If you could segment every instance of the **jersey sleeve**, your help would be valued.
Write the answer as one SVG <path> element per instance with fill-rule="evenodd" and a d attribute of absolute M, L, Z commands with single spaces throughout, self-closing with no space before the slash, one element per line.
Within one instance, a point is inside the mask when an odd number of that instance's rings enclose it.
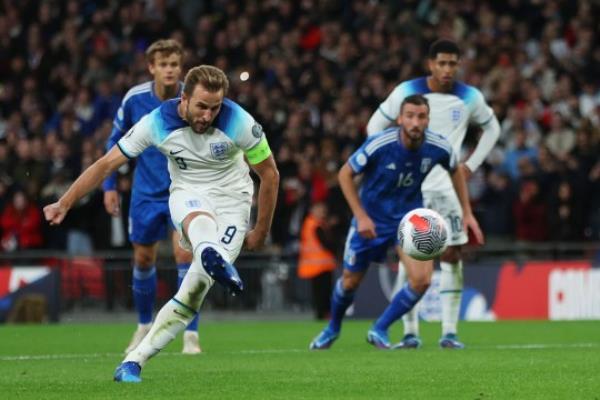
<path fill-rule="evenodd" d="M 372 142 L 371 137 L 348 158 L 348 163 L 355 174 L 363 173 L 369 163 L 371 158 L 374 156 L 373 153 L 368 152 L 367 149 L 368 144 Z"/>
<path fill-rule="evenodd" d="M 403 82 L 397 86 L 387 98 L 380 104 L 378 108 L 372 116 L 367 126 L 367 133 L 370 135 L 382 131 L 391 125 L 394 124 L 399 114 L 401 103 L 407 95 L 407 83 Z"/>
<path fill-rule="evenodd" d="M 145 116 L 128 131 L 116 144 L 127 158 L 135 158 L 148 147 L 155 144 L 153 140 L 156 136 L 153 131 L 157 129 L 156 125 L 153 121 L 156 116 L 158 109 Z"/>
<path fill-rule="evenodd" d="M 445 169 L 451 173 L 453 173 L 456 169 L 458 165 L 458 158 L 456 152 L 450 147 L 448 148 L 447 156 L 445 156 L 441 164 Z"/>
<path fill-rule="evenodd" d="M 107 152 L 123 137 L 124 133 L 128 131 L 131 126 L 131 117 L 130 104 L 127 100 L 127 95 L 123 100 L 113 120 L 113 126 L 109 137 L 106 144 L 105 149 Z M 115 171 L 105 179 L 102 186 L 104 191 L 116 190 L 116 178 L 117 174 Z"/>
<path fill-rule="evenodd" d="M 486 102 L 484 98 L 482 93 L 477 89 L 473 88 L 473 93 L 474 99 L 470 116 L 470 122 L 480 126 L 489 123 L 494 117 L 494 113 L 490 106 Z"/>
<path fill-rule="evenodd" d="M 261 125 L 256 121 L 248 113 L 244 112 L 242 116 L 245 122 L 239 125 L 239 129 L 236 133 L 234 141 L 239 148 L 244 152 L 249 163 L 252 165 L 258 164 L 266 159 L 272 154 L 265 134 Z"/>

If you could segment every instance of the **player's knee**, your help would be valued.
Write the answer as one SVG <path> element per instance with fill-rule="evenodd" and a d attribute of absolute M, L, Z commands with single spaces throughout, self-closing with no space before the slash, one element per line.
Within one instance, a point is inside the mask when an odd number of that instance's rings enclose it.
<path fill-rule="evenodd" d="M 427 279 L 423 278 L 425 279 L 418 279 L 411 282 L 411 286 L 414 291 L 420 294 L 425 293 L 430 286 L 431 284 L 431 278 Z"/>
<path fill-rule="evenodd" d="M 174 247 L 174 257 L 177 264 L 191 263 L 192 261 L 192 253 L 188 251 L 185 250 L 178 245 Z"/>
<path fill-rule="evenodd" d="M 355 291 L 358 287 L 360 283 L 361 280 L 359 276 L 353 275 L 349 275 L 345 274 L 342 281 L 343 289 L 346 291 Z"/>
<path fill-rule="evenodd" d="M 459 246 L 449 246 L 444 252 L 441 257 L 440 256 L 441 261 L 449 263 L 456 263 L 461 260 L 461 247 Z"/>
<path fill-rule="evenodd" d="M 154 246 L 134 246 L 134 261 L 136 266 L 141 269 L 150 268 L 155 265 L 156 259 L 156 251 Z"/>
<path fill-rule="evenodd" d="M 192 221 L 199 217 L 204 218 L 209 218 L 214 221 L 214 216 L 207 212 L 203 211 L 196 211 L 189 213 L 184 219 L 182 223 L 184 231 L 187 232 L 189 231 L 190 225 Z"/>

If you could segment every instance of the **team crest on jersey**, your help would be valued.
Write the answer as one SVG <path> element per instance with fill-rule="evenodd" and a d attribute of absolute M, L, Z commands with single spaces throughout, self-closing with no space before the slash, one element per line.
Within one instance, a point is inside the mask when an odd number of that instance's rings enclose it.
<path fill-rule="evenodd" d="M 451 118 L 452 122 L 458 122 L 461 118 L 462 114 L 462 110 L 459 108 L 452 108 L 450 111 L 451 114 Z"/>
<path fill-rule="evenodd" d="M 255 122 L 251 129 L 252 135 L 256 138 L 260 138 L 263 134 L 263 129 L 261 125 L 257 122 Z"/>
<path fill-rule="evenodd" d="M 423 160 L 422 158 L 420 169 L 421 173 L 426 173 L 430 170 L 431 166 L 431 158 L 424 158 Z"/>
<path fill-rule="evenodd" d="M 216 143 L 211 143 L 210 145 L 210 149 L 212 157 L 217 160 L 222 160 L 226 159 L 229 151 L 229 144 L 226 142 L 218 142 Z"/>

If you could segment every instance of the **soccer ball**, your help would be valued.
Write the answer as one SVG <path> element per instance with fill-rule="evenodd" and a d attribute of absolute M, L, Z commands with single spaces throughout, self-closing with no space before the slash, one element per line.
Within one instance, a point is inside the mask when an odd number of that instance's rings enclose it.
<path fill-rule="evenodd" d="M 398 230 L 398 237 L 399 243 L 404 253 L 415 259 L 423 261 L 433 259 L 437 257 L 446 249 L 447 245 L 448 229 L 445 220 L 436 212 L 430 209 L 424 208 L 417 208 L 407 213 L 401 220 Z"/>

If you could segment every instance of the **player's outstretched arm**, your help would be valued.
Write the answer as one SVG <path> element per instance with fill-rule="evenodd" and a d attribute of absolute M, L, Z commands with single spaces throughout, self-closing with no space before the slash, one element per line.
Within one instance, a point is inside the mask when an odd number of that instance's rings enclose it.
<path fill-rule="evenodd" d="M 253 229 L 247 235 L 245 241 L 245 247 L 249 250 L 258 250 L 263 246 L 271 226 L 276 203 L 279 184 L 279 173 L 272 154 L 268 158 L 256 164 L 252 165 L 253 170 L 256 172 L 260 179 L 258 198 L 258 210 L 257 221 Z"/>
<path fill-rule="evenodd" d="M 362 206 L 360 200 L 354 179 L 354 174 L 352 169 L 348 163 L 345 163 L 340 170 L 338 174 L 338 179 L 343 193 L 356 219 L 357 223 L 357 230 L 360 235 L 368 239 L 374 238 L 377 236 L 375 228 L 375 225 Z"/>
<path fill-rule="evenodd" d="M 459 167 L 457 167 L 451 176 L 452 182 L 459 199 L 463 212 L 463 220 L 466 229 L 472 231 L 478 244 L 484 244 L 484 236 L 475 217 L 474 216 L 470 204 L 468 191 L 463 169 Z"/>
<path fill-rule="evenodd" d="M 101 184 L 104 179 L 121 165 L 125 163 L 127 159 L 121 151 L 118 146 L 114 146 L 108 153 L 94 163 L 83 172 L 70 187 L 64 195 L 56 202 L 45 207 L 43 211 L 46 220 L 52 225 L 60 224 L 65 217 L 68 211 L 73 205 L 76 202 L 93 189 Z"/>

